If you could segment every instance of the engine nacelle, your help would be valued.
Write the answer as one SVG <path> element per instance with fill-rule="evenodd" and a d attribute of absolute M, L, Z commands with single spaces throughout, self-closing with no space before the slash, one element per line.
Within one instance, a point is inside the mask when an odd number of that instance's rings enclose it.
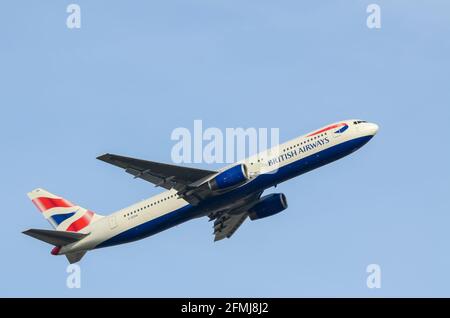
<path fill-rule="evenodd" d="M 220 190 L 228 188 L 239 185 L 243 183 L 249 179 L 248 169 L 245 164 L 239 164 L 228 169 L 220 173 L 215 177 L 212 180 L 208 181 L 208 186 L 212 191 L 216 190 Z"/>
<path fill-rule="evenodd" d="M 285 195 L 281 193 L 276 194 L 272 194 L 262 197 L 258 203 L 250 209 L 249 216 L 251 220 L 255 220 L 264 218 L 281 212 L 287 208 L 287 201 Z"/>

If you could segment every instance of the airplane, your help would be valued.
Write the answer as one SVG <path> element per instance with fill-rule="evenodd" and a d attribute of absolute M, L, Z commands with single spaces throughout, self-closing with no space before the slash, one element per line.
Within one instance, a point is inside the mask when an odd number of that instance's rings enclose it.
<path fill-rule="evenodd" d="M 142 179 L 167 190 L 157 195 L 105 216 L 93 212 L 40 188 L 31 191 L 28 196 L 55 230 L 37 229 L 29 229 L 22 233 L 55 246 L 50 253 L 54 255 L 65 255 L 71 264 L 80 261 L 87 251 L 131 242 L 142 239 L 196 218 L 207 217 L 213 222 L 214 241 L 230 238 L 247 218 L 253 221 L 265 218 L 284 211 L 288 207 L 286 196 L 281 193 L 273 193 L 262 196 L 264 191 L 285 181 L 347 156 L 363 146 L 378 132 L 378 125 L 362 120 L 344 120 L 324 127 L 257 154 L 216 171 L 199 169 L 126 157 L 107 153 L 96 158 L 121 168 L 136 178 Z"/>

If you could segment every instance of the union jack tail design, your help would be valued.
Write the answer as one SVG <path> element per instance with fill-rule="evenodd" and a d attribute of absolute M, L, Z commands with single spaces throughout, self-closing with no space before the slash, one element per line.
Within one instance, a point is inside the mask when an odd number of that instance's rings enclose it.
<path fill-rule="evenodd" d="M 38 188 L 28 193 L 28 196 L 43 215 L 56 230 L 63 231 L 78 232 L 86 228 L 87 226 L 101 217 L 93 212 L 70 202 L 43 189 Z"/>

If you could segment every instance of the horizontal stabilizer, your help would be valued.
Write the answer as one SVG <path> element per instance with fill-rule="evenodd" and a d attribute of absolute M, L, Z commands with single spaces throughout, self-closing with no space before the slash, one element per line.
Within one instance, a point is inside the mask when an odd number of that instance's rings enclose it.
<path fill-rule="evenodd" d="M 64 246 L 78 241 L 87 236 L 89 234 L 84 234 L 80 233 L 63 231 L 52 230 L 36 229 L 30 229 L 22 233 L 27 235 L 55 246 Z"/>

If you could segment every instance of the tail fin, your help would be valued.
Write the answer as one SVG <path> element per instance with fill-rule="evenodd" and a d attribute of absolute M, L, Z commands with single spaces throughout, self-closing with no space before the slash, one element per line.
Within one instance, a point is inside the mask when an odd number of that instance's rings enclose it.
<path fill-rule="evenodd" d="M 56 230 L 60 231 L 79 232 L 91 223 L 102 217 L 93 212 L 72 203 L 43 189 L 38 188 L 28 193 L 28 196 L 40 211 L 43 215 Z"/>

